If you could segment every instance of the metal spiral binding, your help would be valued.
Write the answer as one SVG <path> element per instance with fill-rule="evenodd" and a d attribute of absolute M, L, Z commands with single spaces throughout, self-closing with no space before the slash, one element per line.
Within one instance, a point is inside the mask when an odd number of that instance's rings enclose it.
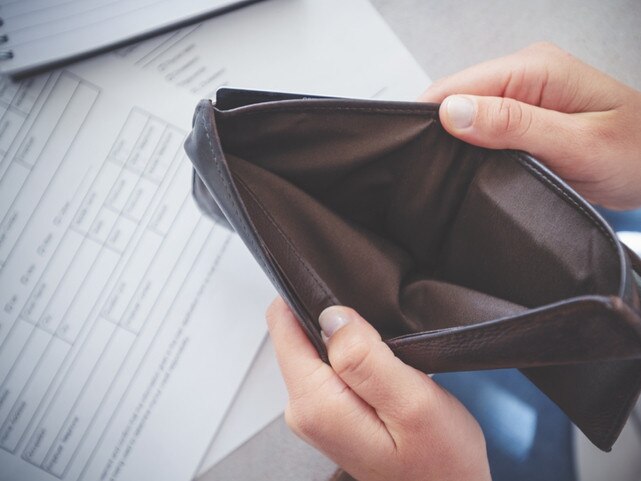
<path fill-rule="evenodd" d="M 0 50 L 0 61 L 12 59 L 14 55 L 12 50 Z M 4 34 L 0 35 L 0 45 L 8 42 L 9 38 L 7 34 Z M 2 18 L 0 18 L 0 25 L 1 27 L 4 23 L 4 22 Z"/>

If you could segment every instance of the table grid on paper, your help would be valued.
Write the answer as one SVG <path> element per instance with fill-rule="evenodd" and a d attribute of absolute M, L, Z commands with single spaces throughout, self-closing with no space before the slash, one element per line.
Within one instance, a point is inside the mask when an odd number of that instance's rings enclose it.
<path fill-rule="evenodd" d="M 0 92 L 0 101 L 6 112 L 16 112 L 14 132 L 24 131 L 21 136 L 14 135 L 14 149 L 0 150 L 3 155 L 0 188 L 3 199 L 0 228 L 0 393 L 0 448 L 60 478 L 66 474 L 92 427 L 99 432 L 107 426 L 96 426 L 96 415 L 102 408 L 101 400 L 113 394 L 115 382 L 129 351 L 148 321 L 152 309 L 177 265 L 189 265 L 212 235 L 212 227 L 194 210 L 185 181 L 189 168 L 181 148 L 186 133 L 138 108 L 132 108 L 104 161 L 82 169 L 67 158 L 77 135 L 100 94 L 97 88 L 66 72 L 43 78 L 29 86 L 29 91 L 19 95 L 22 86 Z M 70 168 L 78 169 L 74 186 L 58 180 L 58 172 Z M 170 251 L 175 263 L 154 263 L 154 257 Z M 4 145 L 0 118 L 0 149 Z"/>

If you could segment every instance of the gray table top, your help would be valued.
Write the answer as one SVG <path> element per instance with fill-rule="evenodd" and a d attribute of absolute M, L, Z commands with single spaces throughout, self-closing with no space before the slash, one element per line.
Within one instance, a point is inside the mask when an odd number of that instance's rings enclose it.
<path fill-rule="evenodd" d="M 370 0 L 430 77 L 434 80 L 482 61 L 505 55 L 538 41 L 551 41 L 579 58 L 635 88 L 641 90 L 641 2 L 636 0 L 535 0 L 531 2 L 508 0 L 476 1 L 472 0 Z"/>

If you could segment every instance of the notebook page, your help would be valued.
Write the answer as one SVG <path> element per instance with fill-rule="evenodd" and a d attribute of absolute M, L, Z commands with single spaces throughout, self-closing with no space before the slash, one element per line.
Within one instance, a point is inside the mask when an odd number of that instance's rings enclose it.
<path fill-rule="evenodd" d="M 171 0 L 70 0 L 62 2 L 43 2 L 39 0 L 25 0 L 21 2 L 11 2 L 0 4 L 0 15 L 4 21 L 0 31 L 5 41 L 0 44 L 0 52 L 11 52 L 7 56 L 11 57 L 0 61 L 0 71 L 13 74 L 42 67 L 51 63 L 73 58 L 121 42 L 151 33 L 157 30 L 229 7 L 243 3 L 239 0 L 182 0 L 178 2 Z"/>

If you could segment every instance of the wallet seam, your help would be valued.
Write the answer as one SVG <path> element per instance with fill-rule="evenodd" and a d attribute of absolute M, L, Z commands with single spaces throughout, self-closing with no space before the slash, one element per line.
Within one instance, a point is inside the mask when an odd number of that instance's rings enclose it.
<path fill-rule="evenodd" d="M 425 334 L 442 333 L 449 334 L 454 332 L 467 331 L 472 331 L 481 327 L 485 327 L 492 326 L 513 320 L 518 320 L 532 316 L 536 316 L 535 322 L 547 322 L 554 318 L 561 316 L 575 315 L 578 311 L 580 313 L 585 309 L 585 305 L 596 302 L 602 308 L 605 296 L 586 296 L 572 298 L 569 302 L 563 301 L 531 309 L 518 313 L 465 326 L 456 326 L 434 330 L 407 334 L 390 339 L 388 341 L 401 341 L 405 339 L 410 339 L 414 337 L 420 337 Z M 622 323 L 631 330 L 633 336 L 636 332 L 628 323 Z M 612 318 L 611 310 L 607 310 L 603 312 L 610 318 Z M 639 342 L 641 348 L 641 339 Z"/>
<path fill-rule="evenodd" d="M 361 107 L 357 106 L 347 107 L 321 106 L 308 105 L 296 107 L 297 106 L 275 107 L 266 101 L 266 103 L 254 104 L 248 106 L 219 112 L 229 116 L 236 115 L 252 115 L 264 113 L 284 112 L 301 113 L 326 110 L 333 111 L 351 111 L 367 113 L 380 113 L 399 114 L 422 115 L 428 116 L 433 119 L 438 115 L 438 111 L 417 109 L 404 109 L 397 107 Z"/>
<path fill-rule="evenodd" d="M 240 215 L 240 210 L 230 187 L 232 179 L 230 170 L 230 181 L 226 180 L 223 174 L 221 166 L 221 159 L 216 154 L 212 141 L 212 136 L 209 131 L 212 122 L 206 122 L 204 115 L 200 115 L 201 124 L 205 133 L 211 154 L 211 158 L 216 167 L 219 177 L 225 188 L 227 196 L 233 207 L 237 218 L 242 225 L 245 234 L 244 238 L 248 239 L 254 251 L 259 251 L 263 254 L 259 256 L 254 255 L 273 285 L 277 286 L 281 285 L 273 271 L 275 267 L 268 264 L 266 259 L 262 258 L 265 256 L 265 249 L 260 248 L 249 227 L 249 214 L 245 212 L 247 219 Z M 304 329 L 307 333 L 314 346 L 323 358 L 323 344 L 315 326 L 305 325 Z M 209 106 L 209 112 L 214 113 L 213 107 L 210 101 Z M 330 297 L 333 301 L 336 297 L 331 295 Z M 221 150 L 222 158 L 225 158 Z"/>
<path fill-rule="evenodd" d="M 294 254 L 296 258 L 304 268 L 324 294 L 337 303 L 338 301 L 331 291 L 330 292 L 327 286 L 323 285 L 317 274 L 304 260 L 295 247 L 292 241 L 285 233 L 277 222 L 273 218 L 258 199 L 257 195 L 253 191 L 241 178 L 234 178 L 235 181 L 242 185 L 260 209 L 265 217 L 270 222 L 285 241 Z"/>
<path fill-rule="evenodd" d="M 237 218 L 242 219 L 239 209 L 229 186 L 229 182 L 224 178 L 220 164 L 220 162 L 217 158 L 207 126 L 207 122 L 205 122 L 205 118 L 201 115 L 201 122 L 212 154 L 212 158 L 219 176 L 226 190 L 227 196 L 233 206 Z M 262 258 L 258 258 L 259 263 L 263 266 L 265 271 L 270 279 L 275 285 L 279 285 L 278 281 L 272 273 L 270 268 Z M 254 238 L 250 235 L 247 223 L 245 222 L 241 222 L 243 229 L 247 235 L 246 236 L 249 240 L 254 248 L 258 250 L 258 246 Z"/>

